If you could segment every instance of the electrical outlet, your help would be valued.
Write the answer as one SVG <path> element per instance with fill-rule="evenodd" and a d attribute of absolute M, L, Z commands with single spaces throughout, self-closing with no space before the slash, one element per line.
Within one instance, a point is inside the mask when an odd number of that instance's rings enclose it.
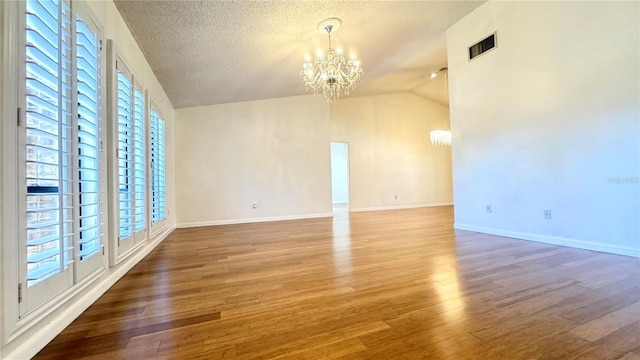
<path fill-rule="evenodd" d="M 257 202 L 253 202 L 253 209 L 257 209 L 259 207 L 259 203 Z"/>
<path fill-rule="evenodd" d="M 544 219 L 551 219 L 551 210 L 544 210 Z"/>
<path fill-rule="evenodd" d="M 486 205 L 486 213 L 491 213 L 492 211 L 491 205 L 489 204 L 490 205 Z"/>

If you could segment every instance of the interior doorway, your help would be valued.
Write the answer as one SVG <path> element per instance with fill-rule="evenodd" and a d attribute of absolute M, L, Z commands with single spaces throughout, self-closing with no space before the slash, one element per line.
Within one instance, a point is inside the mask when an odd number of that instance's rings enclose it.
<path fill-rule="evenodd" d="M 349 212 L 349 202 L 350 198 L 349 187 L 349 147 L 348 143 L 342 142 L 331 142 L 331 176 L 333 212 Z"/>

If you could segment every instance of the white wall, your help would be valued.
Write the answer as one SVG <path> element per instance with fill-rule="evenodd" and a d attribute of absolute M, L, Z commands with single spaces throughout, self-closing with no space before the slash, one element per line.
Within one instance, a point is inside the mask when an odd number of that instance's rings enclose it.
<path fill-rule="evenodd" d="M 481 6 L 448 30 L 451 117 L 453 134 L 453 164 L 456 228 L 478 231 L 629 255 L 640 255 L 639 205 L 640 115 L 639 66 L 639 2 L 495 2 L 491 1 Z M 467 58 L 467 47 L 482 39 L 497 30 L 497 48 L 469 62 Z M 552 220 L 543 219 L 544 209 L 551 209 Z M 492 204 L 492 214 L 485 213 L 486 204 Z"/>
<path fill-rule="evenodd" d="M 448 123 L 448 108 L 408 93 L 340 99 L 330 107 L 320 94 L 180 109 L 176 110 L 177 225 L 183 227 L 326 216 L 331 216 L 332 209 L 330 147 L 331 141 L 349 143 L 351 209 L 357 211 L 452 204 L 450 148 L 431 145 L 428 131 Z M 251 208 L 254 201 L 259 203 L 258 209 Z"/>
<path fill-rule="evenodd" d="M 103 27 L 105 38 L 113 39 L 131 66 L 137 77 L 148 91 L 150 97 L 164 115 L 166 122 L 166 160 L 167 214 L 165 231 L 159 234 L 137 253 L 116 267 L 106 268 L 105 273 L 87 287 L 65 296 L 54 310 L 31 319 L 25 318 L 21 319 L 22 326 L 12 333 L 3 330 L 15 327 L 17 311 L 3 311 L 0 358 L 13 359 L 26 359 L 34 355 L 132 267 L 170 232 L 175 225 L 174 212 L 174 142 L 173 138 L 174 126 L 174 114 L 173 109 L 167 97 L 112 1 L 91 1 L 87 4 Z M 17 2 L 1 2 L 0 6 L 6 14 L 4 25 L 11 31 L 3 32 L 1 73 L 2 91 L 2 118 L 14 118 L 17 105 L 15 96 L 18 78 L 16 68 L 17 50 L 13 43 L 8 43 L 15 38 L 10 33 L 18 29 L 14 27 L 17 16 L 15 12 Z M 17 298 L 17 278 L 8 280 L 7 273 L 2 273 L 2 309 L 8 308 Z M 13 239 L 2 238 L 0 242 L 2 251 L 0 265 L 4 262 L 4 269 L 14 265 L 17 257 L 12 253 L 5 253 L 8 244 L 12 244 Z M 3 174 L 8 163 L 4 160 L 15 156 L 15 152 L 3 154 Z M 106 242 L 106 250 L 108 259 L 109 241 Z M 5 222 L 8 215 L 5 211 L 2 215 Z M 2 193 L 2 198 L 9 197 L 9 193 Z M 106 43 L 104 53 L 106 60 Z M 5 189 L 4 184 L 0 189 Z"/>
<path fill-rule="evenodd" d="M 180 109 L 176 110 L 177 206 L 177 226 L 192 226 L 324 216 L 331 216 L 329 108 L 322 96 L 307 95 L 292 97 Z M 259 203 L 257 210 L 252 207 L 253 201 Z"/>
<path fill-rule="evenodd" d="M 397 93 L 373 96 L 344 98 L 331 105 L 331 141 L 348 142 L 350 149 L 350 177 L 351 207 L 352 211 L 375 210 L 452 204 L 452 190 L 450 148 L 430 144 L 429 131 L 449 124 L 448 111 L 446 107 L 409 93 Z"/>
<path fill-rule="evenodd" d="M 332 197 L 332 203 L 343 204 L 348 203 L 349 197 L 349 184 L 348 143 L 331 143 L 331 175 Z"/>

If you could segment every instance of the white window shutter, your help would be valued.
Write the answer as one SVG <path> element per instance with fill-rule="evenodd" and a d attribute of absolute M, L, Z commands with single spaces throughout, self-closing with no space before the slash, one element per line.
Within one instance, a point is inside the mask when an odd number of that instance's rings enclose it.
<path fill-rule="evenodd" d="M 58 2 L 30 0 L 26 2 L 26 80 L 25 95 L 26 105 L 25 120 L 26 142 L 26 235 L 27 257 L 27 287 L 33 286 L 65 270 L 72 261 L 72 239 L 73 235 L 72 212 L 73 177 L 71 173 L 72 161 L 72 124 L 70 91 L 64 91 L 71 88 L 71 31 L 70 8 L 65 1 Z"/>

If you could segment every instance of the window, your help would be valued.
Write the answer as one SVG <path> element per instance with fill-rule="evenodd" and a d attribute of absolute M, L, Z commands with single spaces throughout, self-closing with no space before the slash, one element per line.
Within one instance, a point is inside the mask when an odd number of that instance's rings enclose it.
<path fill-rule="evenodd" d="M 70 172 L 71 138 L 72 127 L 70 123 L 71 101 L 61 89 L 71 85 L 71 35 L 69 15 L 70 11 L 68 4 L 61 2 L 59 6 L 48 2 L 28 1 L 26 5 L 26 85 L 25 89 L 26 111 L 25 117 L 26 141 L 26 174 L 27 194 L 26 198 L 27 276 L 27 286 L 31 287 L 67 269 L 72 259 L 72 230 L 70 226 L 72 219 L 71 204 L 72 176 Z"/>
<path fill-rule="evenodd" d="M 158 223 L 166 218 L 165 191 L 165 121 L 153 106 L 151 109 L 151 145 L 150 158 L 151 170 L 151 178 L 150 183 L 151 189 L 152 211 L 152 224 Z"/>
<path fill-rule="evenodd" d="M 20 281 L 23 291 L 20 307 L 20 316 L 24 315 L 102 267 L 101 247 L 104 212 L 100 205 L 100 177 L 102 157 L 100 149 L 101 95 L 102 88 L 101 39 L 99 28 L 84 9 L 72 9 L 69 1 L 29 0 L 23 3 L 24 25 L 23 81 L 21 93 L 25 124 L 18 129 L 21 138 L 19 172 L 26 184 L 19 196 L 20 221 L 19 230 L 22 247 Z"/>
<path fill-rule="evenodd" d="M 111 114 L 114 119 L 114 125 L 112 141 L 115 152 L 114 156 L 116 185 L 113 192 L 117 194 L 117 199 L 114 203 L 113 213 L 117 215 L 117 242 L 113 243 L 112 264 L 115 264 L 142 246 L 146 240 L 147 216 L 146 173 L 146 134 L 147 128 L 145 120 L 146 99 L 141 86 L 135 81 L 135 77 L 111 40 L 108 44 L 110 54 L 113 60 L 111 84 L 114 84 L 110 101 Z"/>

